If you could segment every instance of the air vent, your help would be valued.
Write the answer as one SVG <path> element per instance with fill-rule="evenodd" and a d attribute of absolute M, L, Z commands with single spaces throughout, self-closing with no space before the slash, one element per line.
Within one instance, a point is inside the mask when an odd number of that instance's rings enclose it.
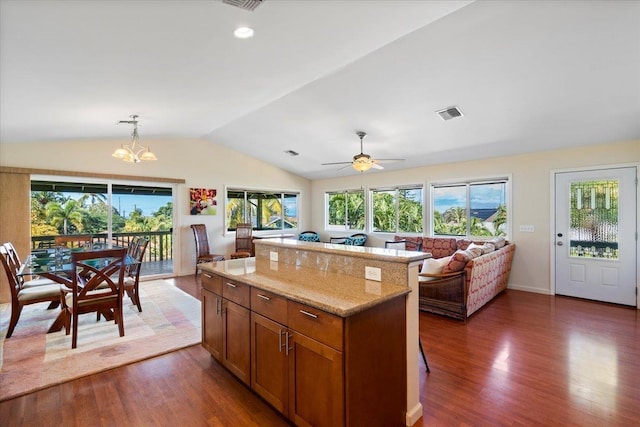
<path fill-rule="evenodd" d="M 225 3 L 245 10 L 252 11 L 256 9 L 260 5 L 265 1 L 263 0 L 223 0 L 223 3 Z"/>
<path fill-rule="evenodd" d="M 437 114 L 444 120 L 450 120 L 454 118 L 460 117 L 464 116 L 463 115 L 460 109 L 456 106 L 452 106 L 442 110 L 436 111 Z"/>
<path fill-rule="evenodd" d="M 283 153 L 285 153 L 291 156 L 298 156 L 299 154 L 298 152 L 291 150 L 287 150 Z"/>

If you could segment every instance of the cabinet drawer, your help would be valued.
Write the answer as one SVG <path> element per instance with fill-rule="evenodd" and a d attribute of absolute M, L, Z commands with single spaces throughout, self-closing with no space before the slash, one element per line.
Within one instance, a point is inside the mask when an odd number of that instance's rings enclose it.
<path fill-rule="evenodd" d="M 284 298 L 267 291 L 259 290 L 261 289 L 251 288 L 251 310 L 263 316 L 282 324 L 286 324 L 287 320 L 287 300 Z"/>
<path fill-rule="evenodd" d="M 224 278 L 222 281 L 222 295 L 224 298 L 234 302 L 246 308 L 250 308 L 250 288 L 248 285 Z"/>
<path fill-rule="evenodd" d="M 292 301 L 288 301 L 288 305 L 287 326 L 292 329 L 337 350 L 342 351 L 343 347 L 343 320 L 342 318 L 312 307 Z"/>
<path fill-rule="evenodd" d="M 202 270 L 201 279 L 201 286 L 206 289 L 218 295 L 222 295 L 222 277 Z"/>

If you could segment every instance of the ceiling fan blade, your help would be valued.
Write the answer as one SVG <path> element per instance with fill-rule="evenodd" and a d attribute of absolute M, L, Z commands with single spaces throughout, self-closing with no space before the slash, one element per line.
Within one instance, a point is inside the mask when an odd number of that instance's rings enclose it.
<path fill-rule="evenodd" d="M 375 159 L 375 162 L 382 163 L 388 163 L 404 161 L 407 159 Z"/>
<path fill-rule="evenodd" d="M 348 162 L 339 162 L 323 163 L 320 165 L 349 165 L 353 163 L 350 161 L 346 161 Z"/>
<path fill-rule="evenodd" d="M 371 167 L 374 169 L 380 169 L 378 170 L 384 169 L 384 167 L 380 165 L 375 161 L 373 163 L 372 161 Z"/>

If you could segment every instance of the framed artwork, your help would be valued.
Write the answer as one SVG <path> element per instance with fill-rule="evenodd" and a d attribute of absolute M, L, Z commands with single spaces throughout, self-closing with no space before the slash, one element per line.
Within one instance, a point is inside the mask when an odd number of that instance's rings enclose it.
<path fill-rule="evenodd" d="M 217 191 L 216 189 L 194 188 L 190 188 L 190 215 L 217 215 L 217 203 L 216 199 Z"/>

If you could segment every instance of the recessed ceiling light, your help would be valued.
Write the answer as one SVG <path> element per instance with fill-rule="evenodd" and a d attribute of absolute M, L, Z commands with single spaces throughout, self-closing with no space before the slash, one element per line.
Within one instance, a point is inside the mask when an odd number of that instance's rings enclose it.
<path fill-rule="evenodd" d="M 254 31 L 252 28 L 248 27 L 238 27 L 234 32 L 234 36 L 237 38 L 243 39 L 250 38 L 254 35 Z"/>

